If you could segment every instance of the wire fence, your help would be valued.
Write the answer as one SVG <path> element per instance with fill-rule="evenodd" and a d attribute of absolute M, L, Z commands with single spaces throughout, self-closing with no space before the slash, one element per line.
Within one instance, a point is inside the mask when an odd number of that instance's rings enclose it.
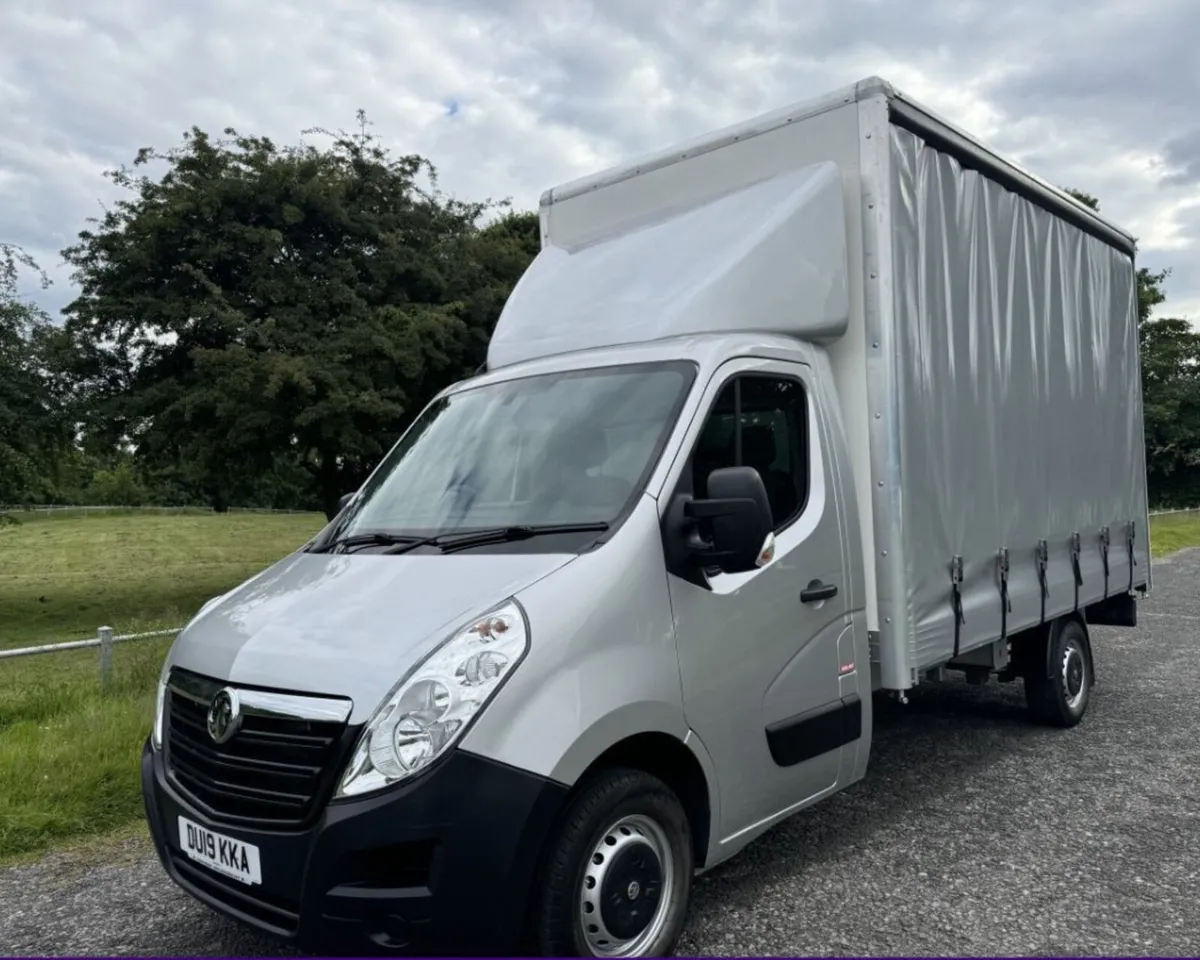
<path fill-rule="evenodd" d="M 109 505 L 6 505 L 0 504 L 0 514 L 35 514 L 50 515 L 67 513 L 71 514 L 134 513 L 192 514 L 208 514 L 218 512 L 212 508 L 200 506 L 131 506 Z M 320 512 L 307 510 L 259 507 L 229 507 L 225 512 L 232 514 L 266 514 L 299 515 Z"/>
<path fill-rule="evenodd" d="M 99 672 L 101 689 L 106 690 L 111 686 L 113 674 L 113 649 L 117 643 L 174 636 L 181 631 L 183 627 L 128 634 L 114 634 L 111 627 L 103 626 L 98 629 L 96 637 L 79 640 L 10 649 L 0 649 L 0 660 L 10 659 L 90 648 L 99 648 Z"/>

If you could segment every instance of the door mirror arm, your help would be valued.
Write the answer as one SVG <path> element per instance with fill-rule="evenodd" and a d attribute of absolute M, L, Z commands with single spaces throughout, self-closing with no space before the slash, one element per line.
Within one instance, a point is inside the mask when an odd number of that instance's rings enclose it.
<path fill-rule="evenodd" d="M 716 499 L 690 500 L 685 507 L 685 514 L 694 519 L 711 519 L 719 517 L 734 517 L 755 512 L 758 508 L 757 502 L 749 497 Z"/>

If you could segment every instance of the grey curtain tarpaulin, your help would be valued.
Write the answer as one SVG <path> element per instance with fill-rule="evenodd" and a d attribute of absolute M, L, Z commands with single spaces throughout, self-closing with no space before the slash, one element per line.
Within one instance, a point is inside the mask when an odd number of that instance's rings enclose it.
<path fill-rule="evenodd" d="M 1047 541 L 1047 613 L 1062 613 L 1076 603 L 1072 535 L 1079 533 L 1080 605 L 1104 596 L 1103 527 L 1110 527 L 1109 593 L 1129 588 L 1126 536 L 1133 521 L 1139 584 L 1150 574 L 1134 264 L 1127 255 L 935 149 L 907 130 L 892 125 L 890 150 L 895 342 L 901 430 L 902 524 L 906 569 L 909 661 L 914 667 L 944 660 L 954 648 L 951 560 L 963 558 L 961 645 L 965 648 L 999 633 L 1001 614 L 997 557 L 1003 547 L 1010 552 L 1008 631 L 1038 623 L 1043 611 L 1038 542 Z"/>

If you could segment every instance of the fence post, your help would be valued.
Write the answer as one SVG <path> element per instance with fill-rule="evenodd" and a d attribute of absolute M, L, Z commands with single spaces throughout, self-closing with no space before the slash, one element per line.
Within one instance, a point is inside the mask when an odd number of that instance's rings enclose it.
<path fill-rule="evenodd" d="M 98 631 L 100 655 L 100 683 L 102 692 L 107 692 L 111 685 L 113 668 L 113 632 L 111 627 L 101 626 Z"/>

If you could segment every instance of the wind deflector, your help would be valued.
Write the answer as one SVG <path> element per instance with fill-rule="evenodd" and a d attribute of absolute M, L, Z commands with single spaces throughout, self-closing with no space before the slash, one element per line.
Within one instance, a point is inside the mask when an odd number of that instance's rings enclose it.
<path fill-rule="evenodd" d="M 507 301 L 489 346 L 488 369 L 551 354 L 700 333 L 756 331 L 787 334 L 821 342 L 834 341 L 846 331 L 849 309 L 845 213 L 842 182 L 836 165 L 821 163 L 771 177 L 690 207 L 672 208 L 663 203 L 646 211 L 635 211 L 615 229 L 571 248 L 548 245 L 538 255 Z"/>

